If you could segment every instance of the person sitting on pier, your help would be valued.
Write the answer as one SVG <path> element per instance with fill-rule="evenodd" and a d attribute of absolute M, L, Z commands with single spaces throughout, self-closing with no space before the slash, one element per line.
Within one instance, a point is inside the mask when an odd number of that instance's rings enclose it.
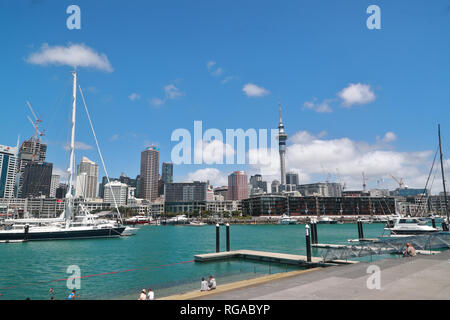
<path fill-rule="evenodd" d="M 215 277 L 214 279 L 212 275 L 209 276 L 208 286 L 208 290 L 212 290 L 216 289 L 216 282 Z"/>
<path fill-rule="evenodd" d="M 144 290 L 143 288 L 139 296 L 138 300 L 146 300 L 147 296 L 145 288 Z"/>
<path fill-rule="evenodd" d="M 209 290 L 208 283 L 205 279 L 206 278 L 202 278 L 201 284 L 201 288 L 200 291 L 207 291 Z"/>
<path fill-rule="evenodd" d="M 409 243 L 406 243 L 406 248 L 404 252 L 403 251 L 403 256 L 406 257 L 411 257 L 416 256 L 416 251 L 414 247 Z"/>

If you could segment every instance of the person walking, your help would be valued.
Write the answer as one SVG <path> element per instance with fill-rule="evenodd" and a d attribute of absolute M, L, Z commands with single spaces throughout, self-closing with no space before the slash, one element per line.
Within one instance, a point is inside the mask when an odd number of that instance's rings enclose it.
<path fill-rule="evenodd" d="M 150 287 L 148 290 L 147 296 L 147 300 L 154 300 L 154 293 L 151 289 Z"/>
<path fill-rule="evenodd" d="M 146 294 L 146 290 L 144 289 L 143 288 L 139 296 L 138 300 L 146 300 L 147 295 Z"/>
<path fill-rule="evenodd" d="M 202 278 L 201 284 L 201 288 L 200 291 L 207 291 L 209 290 L 208 283 L 205 279 L 206 278 Z"/>

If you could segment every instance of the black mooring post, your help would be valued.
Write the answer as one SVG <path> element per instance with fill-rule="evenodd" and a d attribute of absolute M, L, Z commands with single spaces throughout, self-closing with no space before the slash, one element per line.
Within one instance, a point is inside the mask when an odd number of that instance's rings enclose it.
<path fill-rule="evenodd" d="M 318 225 L 317 221 L 314 221 L 314 243 L 317 244 L 318 244 L 318 230 L 317 223 Z"/>
<path fill-rule="evenodd" d="M 29 225 L 25 225 L 24 230 L 24 241 L 27 241 L 28 240 L 29 230 Z"/>
<path fill-rule="evenodd" d="M 436 218 L 432 218 L 431 220 L 432 224 L 432 227 L 435 228 L 436 228 L 435 219 Z"/>
<path fill-rule="evenodd" d="M 361 228 L 360 221 L 358 218 L 357 222 L 358 234 L 358 239 L 362 239 L 361 232 Z"/>
<path fill-rule="evenodd" d="M 226 251 L 229 252 L 230 250 L 230 226 L 227 222 L 226 227 Z"/>
<path fill-rule="evenodd" d="M 314 232 L 314 222 L 312 219 L 311 222 L 309 224 L 311 236 L 311 243 L 315 244 L 313 243 L 316 243 L 314 241 L 315 237 Z"/>
<path fill-rule="evenodd" d="M 360 222 L 360 226 L 361 234 L 361 238 L 359 239 L 364 239 L 363 223 L 361 220 Z"/>
<path fill-rule="evenodd" d="M 445 231 L 449 231 L 449 228 L 446 222 L 444 220 L 442 223 L 442 230 Z"/>
<path fill-rule="evenodd" d="M 219 229 L 220 227 L 218 223 L 216 225 L 216 252 L 220 252 L 220 229 Z"/>
<path fill-rule="evenodd" d="M 310 233 L 310 228 L 308 224 L 305 225 L 306 242 L 307 260 L 307 262 L 311 262 L 311 250 Z"/>

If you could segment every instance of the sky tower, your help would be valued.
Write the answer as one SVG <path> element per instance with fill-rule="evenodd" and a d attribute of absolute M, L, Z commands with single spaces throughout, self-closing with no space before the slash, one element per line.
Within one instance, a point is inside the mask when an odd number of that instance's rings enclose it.
<path fill-rule="evenodd" d="M 282 109 L 280 99 L 279 97 L 279 108 L 280 120 L 278 128 L 279 130 L 278 138 L 279 142 L 280 163 L 281 175 L 281 184 L 283 187 L 286 183 L 286 174 L 285 163 L 286 145 L 286 141 L 288 137 L 284 130 L 284 125 L 282 121 Z"/>

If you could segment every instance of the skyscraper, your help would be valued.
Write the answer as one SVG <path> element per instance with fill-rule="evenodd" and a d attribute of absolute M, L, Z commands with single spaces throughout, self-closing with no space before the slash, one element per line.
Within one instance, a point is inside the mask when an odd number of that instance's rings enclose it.
<path fill-rule="evenodd" d="M 11 147 L 0 145 L 0 198 L 14 198 L 14 186 L 18 161 L 17 156 L 17 147 Z"/>
<path fill-rule="evenodd" d="M 161 182 L 159 188 L 159 193 L 160 195 L 164 194 L 164 185 L 168 184 L 169 183 L 173 183 L 173 163 L 168 163 L 164 162 L 162 163 L 162 167 Z"/>
<path fill-rule="evenodd" d="M 140 193 L 139 197 L 147 200 L 152 201 L 156 200 L 158 196 L 158 187 L 159 165 L 159 149 L 155 146 L 152 145 L 141 152 L 140 177 L 139 191 Z"/>
<path fill-rule="evenodd" d="M 111 204 L 111 208 L 115 206 L 114 199 L 116 202 L 118 207 L 119 206 L 125 206 L 127 203 L 128 187 L 130 187 L 126 184 L 119 181 L 111 181 L 110 183 L 106 183 L 104 187 L 104 202 L 107 203 Z"/>
<path fill-rule="evenodd" d="M 47 144 L 42 143 L 40 139 L 35 139 L 35 137 L 30 138 L 22 143 L 19 149 L 17 170 L 18 174 L 18 182 L 16 192 L 17 197 L 22 197 L 22 190 L 24 182 L 24 174 L 25 168 L 29 163 L 34 162 L 45 162 L 46 156 Z"/>
<path fill-rule="evenodd" d="M 52 175 L 51 179 L 50 196 L 51 198 L 55 198 L 56 196 L 56 190 L 58 187 L 60 183 L 60 176 L 58 175 Z"/>
<path fill-rule="evenodd" d="M 288 137 L 284 130 L 284 125 L 282 121 L 282 114 L 281 103 L 279 100 L 279 108 L 280 120 L 278 128 L 279 130 L 278 138 L 279 142 L 280 163 L 281 175 L 281 185 L 285 185 L 286 183 L 285 161 L 286 145 L 286 141 Z"/>
<path fill-rule="evenodd" d="M 90 160 L 86 157 L 83 157 L 77 167 L 77 180 L 78 182 L 78 177 L 84 173 L 86 174 L 86 177 L 80 177 L 81 180 L 85 179 L 84 185 L 82 193 L 83 197 L 87 199 L 88 198 L 92 199 L 97 197 L 98 175 L 98 164 Z M 76 194 L 81 195 L 78 190 Z"/>
<path fill-rule="evenodd" d="M 234 172 L 228 176 L 228 187 L 227 200 L 239 200 L 243 199 L 248 198 L 248 181 L 246 173 L 243 171 L 236 171 Z"/>
<path fill-rule="evenodd" d="M 23 178 L 23 185 L 21 195 L 22 198 L 35 197 L 39 197 L 43 196 L 50 197 L 51 182 L 52 178 L 53 164 L 44 162 L 30 162 L 25 166 Z"/>
<path fill-rule="evenodd" d="M 293 172 L 290 172 L 286 173 L 286 184 L 297 185 L 299 185 L 299 177 L 298 173 Z"/>

